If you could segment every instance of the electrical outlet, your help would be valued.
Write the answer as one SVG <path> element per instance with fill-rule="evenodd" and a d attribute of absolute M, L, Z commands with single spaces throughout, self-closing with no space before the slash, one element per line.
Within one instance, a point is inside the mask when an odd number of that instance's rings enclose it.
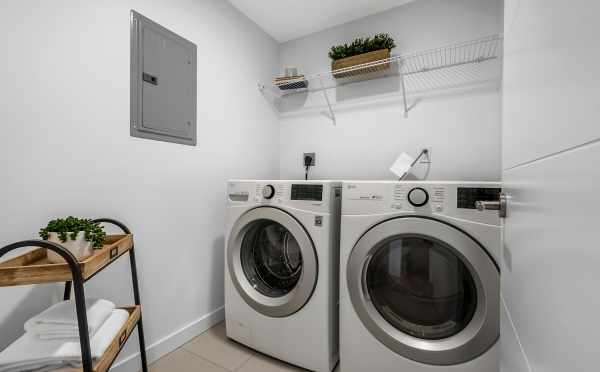
<path fill-rule="evenodd" d="M 316 153 L 312 152 L 313 153 L 304 153 L 303 155 L 302 162 L 304 165 L 304 159 L 308 156 L 312 157 L 312 160 L 310 166 L 315 166 L 316 164 Z"/>

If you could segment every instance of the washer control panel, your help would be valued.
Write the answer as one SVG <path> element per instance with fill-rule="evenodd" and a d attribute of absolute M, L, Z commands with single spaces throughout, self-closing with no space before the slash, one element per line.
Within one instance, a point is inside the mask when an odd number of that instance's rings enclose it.
<path fill-rule="evenodd" d="M 263 203 L 267 202 L 282 203 L 286 197 L 289 191 L 289 185 L 286 184 L 270 183 L 267 182 L 263 183 L 262 182 L 255 185 L 255 194 L 254 201 L 257 203 Z"/>
<path fill-rule="evenodd" d="M 475 207 L 475 201 L 497 200 L 501 185 L 493 182 L 459 182 L 451 181 L 443 182 L 421 181 L 348 181 L 343 183 L 342 196 L 342 214 L 347 215 L 362 215 L 375 214 L 380 215 L 401 213 L 425 215 L 440 215 L 468 220 L 483 223 L 496 225 L 500 223 L 497 211 L 478 211 Z"/>
<path fill-rule="evenodd" d="M 319 201 L 323 201 L 323 185 L 315 184 L 292 184 L 291 189 L 291 200 Z"/>
<path fill-rule="evenodd" d="M 421 210 L 425 210 L 429 209 L 435 212 L 443 212 L 447 193 L 446 191 L 446 187 L 442 185 L 419 185 L 399 183 L 393 187 L 391 198 L 392 200 L 390 207 L 396 210 L 410 210 L 414 209 Z"/>

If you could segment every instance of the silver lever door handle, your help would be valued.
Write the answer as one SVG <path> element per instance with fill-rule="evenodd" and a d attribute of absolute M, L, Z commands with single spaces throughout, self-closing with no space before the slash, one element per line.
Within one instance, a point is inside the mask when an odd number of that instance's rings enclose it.
<path fill-rule="evenodd" d="M 501 193 L 499 201 L 476 201 L 475 206 L 479 211 L 492 210 L 498 210 L 500 218 L 505 218 L 507 211 L 507 201 L 505 193 Z"/>
<path fill-rule="evenodd" d="M 500 210 L 500 202 L 498 201 L 476 201 L 475 205 L 476 207 L 479 211 L 492 210 Z"/>

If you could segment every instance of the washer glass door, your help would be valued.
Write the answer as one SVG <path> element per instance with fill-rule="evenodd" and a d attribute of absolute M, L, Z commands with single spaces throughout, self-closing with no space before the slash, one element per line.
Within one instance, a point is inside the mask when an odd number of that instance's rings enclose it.
<path fill-rule="evenodd" d="M 317 282 L 318 264 L 316 250 L 308 233 L 298 220 L 283 210 L 271 207 L 258 207 L 247 212 L 240 217 L 231 229 L 227 249 L 227 264 L 233 285 L 246 303 L 261 314 L 272 317 L 286 317 L 298 311 L 309 301 Z"/>
<path fill-rule="evenodd" d="M 261 220 L 253 223 L 246 233 L 242 241 L 241 254 L 242 267 L 247 279 L 256 290 L 266 296 L 273 297 L 280 297 L 290 292 L 299 282 L 302 271 L 303 260 L 299 244 L 290 231 L 280 224 L 271 220 Z"/>

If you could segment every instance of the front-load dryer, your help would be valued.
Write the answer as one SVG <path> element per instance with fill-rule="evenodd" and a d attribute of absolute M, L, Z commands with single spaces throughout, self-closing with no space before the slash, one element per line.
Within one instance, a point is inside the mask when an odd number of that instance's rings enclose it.
<path fill-rule="evenodd" d="M 329 181 L 248 181 L 238 180 L 228 182 L 228 221 L 225 260 L 225 307 L 227 336 L 258 351 L 284 361 L 313 371 L 330 372 L 338 362 L 339 266 L 339 225 L 341 198 L 341 184 Z"/>
<path fill-rule="evenodd" d="M 477 211 L 475 201 L 499 201 L 500 185 L 495 183 L 455 182 L 359 182 L 343 183 L 340 255 L 340 309 L 340 371 L 345 372 L 430 372 L 434 371 L 477 372 L 497 372 L 499 368 L 498 348 L 499 328 L 499 293 L 500 273 L 497 265 L 501 244 L 501 226 L 498 211 Z"/>

